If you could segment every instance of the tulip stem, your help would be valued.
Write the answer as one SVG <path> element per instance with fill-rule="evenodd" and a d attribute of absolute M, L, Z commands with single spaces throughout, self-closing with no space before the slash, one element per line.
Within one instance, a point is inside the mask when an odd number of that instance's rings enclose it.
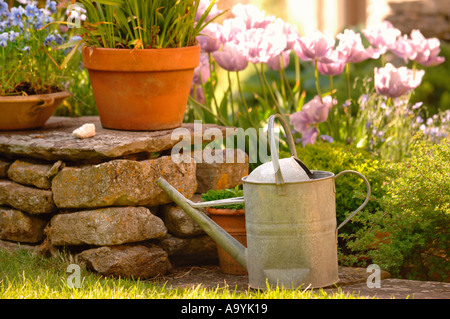
<path fill-rule="evenodd" d="M 208 113 L 224 126 L 225 126 L 229 125 L 221 119 L 218 115 L 214 114 L 210 108 L 198 102 L 194 97 L 190 96 L 189 97 L 189 101 L 196 105 Z M 195 110 L 194 111 L 195 113 Z"/>
<path fill-rule="evenodd" d="M 413 80 L 415 80 L 416 76 L 417 66 L 417 62 L 415 61 L 414 60 L 412 68 L 413 72 Z"/>
<path fill-rule="evenodd" d="M 260 82 L 261 89 L 262 89 L 265 101 L 267 101 L 268 100 L 266 90 L 260 73 L 258 69 L 256 64 L 253 64 L 254 68 L 255 66 L 256 73 L 258 77 L 259 82 Z"/>
<path fill-rule="evenodd" d="M 283 100 L 283 106 L 286 111 L 287 100 L 286 102 L 286 89 L 285 78 L 283 75 L 284 67 L 284 60 L 283 53 L 281 53 L 279 59 L 280 57 L 280 71 L 279 69 L 280 79 L 281 89 Z"/>
<path fill-rule="evenodd" d="M 215 89 L 214 87 L 215 85 L 213 76 L 214 72 L 214 64 L 213 66 L 214 61 L 212 58 L 211 54 L 212 53 L 208 52 L 209 62 L 210 71 L 211 83 L 212 96 L 214 101 L 217 114 L 219 115 L 219 108 L 217 100 L 215 94 Z"/>
<path fill-rule="evenodd" d="M 283 114 L 280 109 L 276 98 L 272 90 L 271 89 L 269 84 L 265 75 L 264 69 L 264 65 L 265 64 L 261 63 L 261 73 L 265 84 L 268 89 L 272 99 L 273 99 L 275 105 L 277 109 L 280 114 Z"/>
<path fill-rule="evenodd" d="M 232 83 L 231 78 L 231 72 L 229 71 L 227 71 L 229 87 L 230 95 L 230 100 L 232 112 L 233 123 L 237 124 L 237 118 L 235 112 L 233 97 Z"/>
<path fill-rule="evenodd" d="M 315 72 L 316 84 L 316 88 L 318 95 L 320 97 L 321 103 L 322 101 L 322 92 L 320 86 L 319 74 L 318 65 L 318 61 L 316 58 L 315 63 Z"/>
<path fill-rule="evenodd" d="M 351 100 L 351 87 L 350 70 L 350 65 L 348 62 L 346 65 L 346 71 L 347 85 L 347 89 L 348 99 Z"/>
<path fill-rule="evenodd" d="M 352 128 L 350 124 L 352 111 L 352 103 L 351 88 L 350 69 L 350 63 L 347 63 L 346 66 L 347 89 L 348 99 L 349 102 L 350 100 L 350 104 L 346 113 L 347 121 L 347 144 L 350 144 L 352 132 Z"/>
<path fill-rule="evenodd" d="M 293 91 L 286 74 L 285 69 L 283 69 L 282 74 L 285 80 L 285 84 L 289 93 L 289 95 L 292 101 L 292 110 L 289 111 L 289 113 L 291 113 L 295 112 L 295 108 L 297 103 L 296 102 L 295 96 L 293 92 Z"/>
<path fill-rule="evenodd" d="M 296 83 L 293 92 L 295 93 L 298 89 L 299 93 L 301 90 L 301 66 L 299 57 L 295 54 L 295 63 L 296 79 Z"/>
<path fill-rule="evenodd" d="M 330 78 L 330 91 L 332 94 L 333 96 L 334 85 L 333 80 L 333 76 L 328 77 Z"/>
<path fill-rule="evenodd" d="M 256 126 L 255 126 L 252 118 L 250 114 L 249 109 L 244 96 L 241 86 L 240 82 L 239 71 L 236 71 L 236 74 L 238 85 L 239 90 L 242 101 L 244 106 L 250 123 L 253 128 L 256 128 Z"/>

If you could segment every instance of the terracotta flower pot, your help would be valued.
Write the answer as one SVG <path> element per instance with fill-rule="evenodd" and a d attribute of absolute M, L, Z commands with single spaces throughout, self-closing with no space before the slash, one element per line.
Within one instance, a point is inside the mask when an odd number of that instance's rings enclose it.
<path fill-rule="evenodd" d="M 25 96 L 0 96 L 0 130 L 22 130 L 35 129 L 44 126 L 47 121 L 51 116 L 62 101 L 70 95 L 70 93 L 65 91 L 56 93 L 44 94 Z"/>
<path fill-rule="evenodd" d="M 181 126 L 186 108 L 193 77 L 194 69 L 199 65 L 200 55 L 200 45 L 190 47 L 163 49 L 143 49 L 145 50 L 91 48 L 87 47 L 83 48 L 83 64 L 89 71 L 91 83 L 102 126 L 106 128 L 122 130 L 134 130 L 139 131 L 173 129 Z"/>
<path fill-rule="evenodd" d="M 245 220 L 245 210 L 243 209 L 236 210 L 215 208 L 208 207 L 206 210 L 210 215 L 213 221 L 216 223 L 231 235 L 247 248 L 247 242 Z M 227 274 L 240 275 L 246 275 L 248 271 L 241 266 L 224 250 L 219 246 L 217 246 L 218 250 L 218 254 L 221 271 Z"/>

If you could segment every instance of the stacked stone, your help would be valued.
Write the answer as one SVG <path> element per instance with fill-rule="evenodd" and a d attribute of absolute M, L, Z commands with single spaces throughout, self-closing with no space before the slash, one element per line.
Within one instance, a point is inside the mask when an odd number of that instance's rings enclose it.
<path fill-rule="evenodd" d="M 173 264 L 201 264 L 207 262 L 215 262 L 217 258 L 216 245 L 180 208 L 171 203 L 170 198 L 154 183 L 159 177 L 163 177 L 187 198 L 200 201 L 199 190 L 235 187 L 248 172 L 248 163 L 238 164 L 217 164 L 195 163 L 191 156 L 190 160 L 176 161 L 167 155 L 177 142 L 170 139 L 171 131 L 146 133 L 103 130 L 97 117 L 75 119 L 52 118 L 44 129 L 38 131 L 0 133 L 0 231 L 0 240 L 9 245 L 13 242 L 44 246 L 76 248 L 79 260 L 86 263 L 88 267 L 102 274 L 122 277 L 147 278 L 168 273 Z M 71 135 L 72 130 L 86 123 L 96 123 L 97 135 L 90 140 L 78 140 Z M 205 170 L 211 175 L 205 179 Z"/>
<path fill-rule="evenodd" d="M 14 162 L 0 159 L 0 239 L 7 239 L 11 241 L 33 244 L 43 241 L 44 235 L 44 230 L 49 220 L 49 215 L 55 212 L 57 208 L 54 203 L 51 188 L 51 180 L 63 164 L 59 162 L 52 164 L 41 165 L 31 161 L 26 161 L 16 160 Z"/>

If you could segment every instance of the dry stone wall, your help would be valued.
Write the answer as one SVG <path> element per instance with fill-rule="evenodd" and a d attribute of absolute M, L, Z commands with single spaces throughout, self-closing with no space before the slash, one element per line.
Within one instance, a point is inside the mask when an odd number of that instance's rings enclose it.
<path fill-rule="evenodd" d="M 217 262 L 217 246 L 190 217 L 170 200 L 155 183 L 156 179 L 163 177 L 186 197 L 194 201 L 200 201 L 199 188 L 203 192 L 209 189 L 228 188 L 238 185 L 242 177 L 248 174 L 248 158 L 244 153 L 245 163 L 237 164 L 217 164 L 195 163 L 194 156 L 177 164 L 169 155 L 175 143 L 168 138 L 171 132 L 129 132 L 128 138 L 126 132 L 103 130 L 97 117 L 79 118 L 80 119 L 51 118 L 46 127 L 38 131 L 20 132 L 0 132 L 0 247 L 12 247 L 16 242 L 30 249 L 41 250 L 66 248 L 77 252 L 80 260 L 93 270 L 105 275 L 140 278 L 147 278 L 168 273 L 174 264 L 200 264 Z M 98 135 L 88 140 L 77 140 L 71 135 L 72 131 L 85 123 L 95 123 Z M 219 126 L 225 135 L 230 132 Z"/>

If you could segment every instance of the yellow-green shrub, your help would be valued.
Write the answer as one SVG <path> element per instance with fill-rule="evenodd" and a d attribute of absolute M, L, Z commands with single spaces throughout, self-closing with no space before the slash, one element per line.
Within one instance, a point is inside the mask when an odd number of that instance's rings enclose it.
<path fill-rule="evenodd" d="M 348 245 L 352 250 L 360 252 L 360 257 L 365 256 L 370 261 L 389 271 L 392 275 L 425 280 L 448 280 L 450 271 L 449 255 L 450 247 L 450 139 L 448 138 L 437 144 L 431 144 L 417 139 L 414 143 L 411 150 L 412 156 L 400 163 L 392 163 L 386 166 L 387 179 L 382 187 L 385 194 L 380 200 L 380 208 L 375 214 L 360 216 L 364 226 L 359 230 L 355 240 Z"/>

